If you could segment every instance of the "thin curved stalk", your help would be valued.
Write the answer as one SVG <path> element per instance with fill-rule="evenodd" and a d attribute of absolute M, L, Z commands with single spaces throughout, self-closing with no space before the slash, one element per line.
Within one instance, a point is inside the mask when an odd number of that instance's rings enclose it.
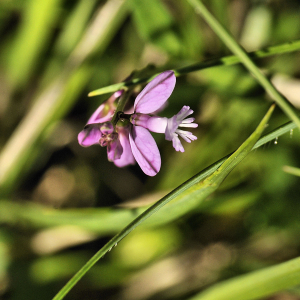
<path fill-rule="evenodd" d="M 201 172 L 177 188 L 157 202 L 142 213 L 116 235 L 93 256 L 66 284 L 52 300 L 61 300 L 65 296 L 96 262 L 121 241 L 126 236 L 143 222 L 175 198 L 179 196 L 179 201 L 185 201 L 191 207 L 197 206 L 216 190 L 222 182 L 231 171 L 252 149 L 259 138 L 265 127 L 274 109 L 275 105 L 273 104 L 256 129 L 246 141 L 232 154 L 227 158 L 217 170 L 203 180 L 203 172 Z"/>
<path fill-rule="evenodd" d="M 219 66 L 228 66 L 237 64 L 241 63 L 241 59 L 235 55 L 231 55 L 220 58 L 209 60 L 192 64 L 192 65 L 173 70 L 176 77 L 183 75 L 193 72 L 198 71 L 209 68 Z M 300 50 L 300 39 L 292 42 L 286 43 L 276 46 L 269 47 L 264 49 L 248 53 L 250 58 L 255 59 L 267 57 L 291 52 Z M 115 84 L 98 89 L 93 91 L 88 94 L 89 97 L 91 97 L 108 93 L 114 92 L 125 87 L 131 86 L 143 83 L 149 82 L 160 73 L 157 73 L 150 77 L 140 78 L 136 78 L 128 81 Z"/>
<path fill-rule="evenodd" d="M 200 0 L 187 0 L 194 8 L 196 13 L 200 14 L 203 18 L 210 26 L 213 30 L 232 52 L 238 57 L 244 65 L 264 88 L 271 97 L 291 120 L 294 121 L 298 128 L 300 129 L 300 120 L 294 110 L 290 103 L 280 94 L 269 80 L 255 64 L 247 53 L 235 40 L 229 33 L 218 21 L 207 9 Z"/>

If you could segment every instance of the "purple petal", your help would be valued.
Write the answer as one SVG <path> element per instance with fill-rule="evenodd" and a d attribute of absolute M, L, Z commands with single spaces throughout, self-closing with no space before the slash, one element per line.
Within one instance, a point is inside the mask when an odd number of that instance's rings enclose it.
<path fill-rule="evenodd" d="M 131 164 L 135 164 L 135 160 L 133 156 L 129 140 L 129 129 L 126 127 L 122 128 L 121 127 L 118 131 L 119 137 L 120 142 L 123 148 L 123 152 L 120 158 L 114 161 L 114 164 L 119 167 L 123 167 Z"/>
<path fill-rule="evenodd" d="M 154 78 L 151 82 L 147 84 L 145 88 L 140 92 L 135 101 L 134 108 L 136 112 L 147 114 L 152 113 L 160 109 L 161 106 L 163 106 L 172 93 L 176 83 L 176 78 L 173 71 L 165 71 Z"/>
<path fill-rule="evenodd" d="M 98 125 L 87 125 L 78 135 L 78 141 L 80 145 L 84 147 L 88 147 L 94 144 L 98 144 L 101 137 L 102 134 L 101 133 Z"/>
<path fill-rule="evenodd" d="M 111 120 L 111 116 L 112 117 L 114 112 L 109 106 L 107 103 L 102 103 L 92 115 L 89 119 L 87 123 L 88 124 L 103 123 Z"/>
<path fill-rule="evenodd" d="M 164 117 L 152 116 L 147 115 L 137 113 L 139 114 L 133 114 L 131 117 L 131 123 L 135 125 L 140 126 L 149 130 L 150 131 L 158 133 L 165 133 L 166 128 L 168 120 L 168 119 Z"/>
<path fill-rule="evenodd" d="M 182 145 L 180 140 L 179 139 L 177 134 L 175 134 L 172 140 L 172 144 L 176 151 L 184 152 L 184 149 Z"/>
<path fill-rule="evenodd" d="M 114 132 L 114 128 L 112 123 L 110 122 L 106 122 L 102 124 L 99 124 L 100 132 L 101 130 L 102 134 L 106 135 L 111 134 Z"/>
<path fill-rule="evenodd" d="M 111 142 L 107 145 L 107 150 L 108 160 L 110 161 L 114 161 L 120 159 L 121 156 L 123 152 L 123 149 L 121 144 L 119 140 L 120 139 L 117 139 Z"/>
<path fill-rule="evenodd" d="M 133 126 L 130 134 L 129 135 L 129 139 L 133 155 L 143 171 L 147 175 L 151 176 L 155 176 L 159 172 L 161 164 L 161 159 L 160 154 L 158 148 L 154 139 L 148 130 L 142 127 L 138 126 Z"/>
<path fill-rule="evenodd" d="M 111 120 L 111 118 L 113 115 L 115 110 L 115 106 L 114 101 L 115 103 L 116 99 L 122 95 L 124 91 L 122 90 L 115 92 L 112 96 L 97 108 L 97 109 L 88 120 L 87 124 L 102 123 L 106 122 Z"/>

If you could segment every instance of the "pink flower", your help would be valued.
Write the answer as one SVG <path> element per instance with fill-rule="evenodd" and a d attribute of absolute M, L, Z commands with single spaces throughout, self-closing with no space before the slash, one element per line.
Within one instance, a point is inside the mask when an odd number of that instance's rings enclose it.
<path fill-rule="evenodd" d="M 160 109 L 166 102 L 172 93 L 176 82 L 176 78 L 173 71 L 165 71 L 157 76 L 149 83 L 146 86 L 137 97 L 134 104 L 134 109 L 135 113 L 133 115 L 139 114 L 144 115 L 152 113 Z M 129 139 L 133 155 L 140 166 L 144 173 L 150 176 L 154 176 L 159 172 L 161 165 L 161 157 L 156 142 L 150 133 L 146 128 L 139 126 L 132 126 L 131 130 L 129 134 Z M 135 125 L 139 125 L 132 122 L 133 118 L 131 116 L 131 122 Z"/>
<path fill-rule="evenodd" d="M 121 145 L 123 149 L 123 152 L 119 159 L 117 159 L 113 161 L 116 166 L 121 167 L 126 167 L 124 166 L 135 164 L 135 159 L 133 155 L 129 140 L 129 133 L 131 126 L 132 125 L 127 125 L 129 126 L 118 126 L 118 130 L 119 140 Z"/>
<path fill-rule="evenodd" d="M 87 124 L 91 124 L 102 123 L 109 121 L 110 121 L 116 109 L 115 102 L 123 93 L 123 89 L 119 91 L 115 92 L 108 100 L 101 104 L 88 120 Z"/>
<path fill-rule="evenodd" d="M 185 141 L 190 142 L 198 138 L 191 133 L 178 128 L 181 127 L 189 127 L 196 128 L 198 125 L 194 123 L 194 118 L 185 118 L 194 112 L 188 106 L 184 106 L 179 113 L 171 118 L 160 117 L 153 115 L 164 107 L 175 86 L 176 78 L 173 71 L 165 71 L 157 76 L 140 92 L 135 101 L 133 110 L 134 114 L 126 114 L 122 113 L 120 117 L 125 122 L 120 121 L 114 126 L 111 122 L 115 109 L 114 101 L 120 96 L 120 92 L 116 92 L 107 102 L 103 104 L 95 111 L 82 131 L 78 135 L 79 144 L 85 147 L 95 144 L 99 144 L 102 146 L 107 146 L 108 160 L 113 161 L 116 166 L 121 167 L 137 162 L 145 174 L 150 176 L 154 176 L 159 172 L 161 165 L 161 157 L 156 143 L 149 130 L 153 132 L 164 133 L 167 140 L 171 140 L 176 151 L 184 152 L 184 149 L 178 137 L 179 134 Z"/>
<path fill-rule="evenodd" d="M 176 78 L 172 71 L 166 71 L 158 76 L 146 86 L 144 90 L 139 94 L 135 101 L 135 112 L 130 119 L 132 124 L 142 127 L 156 133 L 165 133 L 166 140 L 172 141 L 174 147 L 176 151 L 184 152 L 184 149 L 178 137 L 179 134 L 185 141 L 190 142 L 198 138 L 190 132 L 179 129 L 179 127 L 187 127 L 194 128 L 198 127 L 198 124 L 194 123 L 194 118 L 185 118 L 193 113 L 189 106 L 184 106 L 179 113 L 170 118 L 154 116 L 148 115 L 148 114 L 158 110 L 165 105 L 166 100 L 168 99 L 174 89 Z M 164 89 L 164 93 L 158 98 L 155 83 L 158 85 L 160 90 Z M 151 111 L 151 105 L 153 103 L 153 108 Z"/>
<path fill-rule="evenodd" d="M 178 135 L 182 137 L 185 141 L 189 143 L 197 139 L 197 137 L 195 136 L 190 132 L 179 129 L 177 128 L 180 127 L 187 127 L 194 128 L 198 127 L 198 124 L 192 122 L 196 119 L 192 118 L 187 118 L 186 120 L 186 117 L 192 114 L 194 110 L 191 110 L 189 106 L 183 106 L 179 113 L 175 115 L 171 118 L 167 120 L 167 124 L 165 134 L 166 140 L 172 141 L 173 146 L 177 152 L 178 151 L 184 152 L 184 149 L 178 137 Z"/>
<path fill-rule="evenodd" d="M 166 140 L 172 141 L 174 147 L 176 151 L 184 152 L 184 149 L 178 137 L 178 135 L 182 137 L 186 142 L 190 142 L 198 138 L 190 132 L 179 129 L 179 127 L 187 127 L 194 128 L 198 127 L 198 124 L 192 122 L 196 119 L 192 118 L 184 119 L 189 115 L 193 113 L 189 106 L 184 106 L 179 113 L 175 115 L 171 118 L 152 116 L 141 114 L 137 114 L 133 115 L 131 121 L 134 125 L 141 126 L 153 132 L 160 133 L 165 133 Z"/>
<path fill-rule="evenodd" d="M 117 91 L 105 102 L 101 104 L 89 119 L 86 125 L 82 131 L 78 135 L 78 141 L 80 145 L 84 147 L 88 147 L 94 144 L 98 144 L 102 134 L 99 128 L 100 124 L 111 120 L 113 115 L 115 111 L 115 105 L 114 103 L 117 98 L 120 97 L 123 91 Z"/>
<path fill-rule="evenodd" d="M 84 147 L 88 147 L 95 144 L 100 144 L 101 147 L 107 146 L 107 152 L 108 160 L 114 162 L 118 167 L 122 167 L 130 164 L 134 164 L 135 162 L 134 158 L 131 151 L 129 143 L 129 126 L 118 126 L 118 131 L 114 132 L 113 126 L 110 122 L 115 111 L 115 100 L 122 95 L 123 91 L 117 91 L 105 102 L 99 106 L 89 119 L 86 126 L 84 128 L 78 135 L 78 141 L 80 145 Z"/>

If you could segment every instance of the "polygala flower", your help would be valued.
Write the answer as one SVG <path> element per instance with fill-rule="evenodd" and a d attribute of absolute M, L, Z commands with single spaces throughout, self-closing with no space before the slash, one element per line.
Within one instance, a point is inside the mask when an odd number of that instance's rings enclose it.
<path fill-rule="evenodd" d="M 148 115 L 157 111 L 163 106 L 164 106 L 167 100 L 173 92 L 176 82 L 176 78 L 173 71 L 165 71 L 154 78 L 140 93 L 137 97 L 134 104 L 134 113 L 130 118 L 130 120 L 133 125 L 129 134 L 129 139 L 133 155 L 145 174 L 152 176 L 156 175 L 159 171 L 161 166 L 161 157 L 156 142 L 148 130 L 149 128 L 142 126 L 136 126 L 134 120 L 136 116 L 144 116 L 148 117 Z"/>
<path fill-rule="evenodd" d="M 188 116 L 192 114 L 194 110 L 191 110 L 189 106 L 183 106 L 183 107 L 178 114 L 167 120 L 167 124 L 166 128 L 165 133 L 166 140 L 172 141 L 173 146 L 177 152 L 178 151 L 184 152 L 184 149 L 178 137 L 178 135 L 184 139 L 185 141 L 189 143 L 197 139 L 198 138 L 191 133 L 191 132 L 178 129 L 178 127 L 187 127 L 194 128 L 198 127 L 198 124 L 194 123 L 195 118 L 185 118 Z"/>
<path fill-rule="evenodd" d="M 116 109 L 115 105 L 115 101 L 122 95 L 123 91 L 117 91 L 105 102 L 99 106 L 89 119 L 85 127 L 78 135 L 78 141 L 81 146 L 86 147 L 96 144 L 98 144 L 103 147 L 107 146 L 107 152 L 108 160 L 114 162 L 119 167 L 123 167 L 130 164 L 134 164 L 135 162 L 129 143 L 129 128 L 125 126 L 118 126 L 118 131 L 114 131 L 113 124 L 110 122 Z"/>
<path fill-rule="evenodd" d="M 178 137 L 178 135 L 182 137 L 186 142 L 190 142 L 198 138 L 190 132 L 179 129 L 178 127 L 187 127 L 194 128 L 198 127 L 198 124 L 194 123 L 195 118 L 185 118 L 193 113 L 189 106 L 184 106 L 179 113 L 175 115 L 171 118 L 152 116 L 141 114 L 136 114 L 132 115 L 131 120 L 132 124 L 144 127 L 153 132 L 160 133 L 165 133 L 166 140 L 172 141 L 174 147 L 176 151 L 184 152 L 184 149 Z"/>
<path fill-rule="evenodd" d="M 117 98 L 121 96 L 122 92 L 117 90 L 109 99 L 99 106 L 89 119 L 86 125 L 82 131 L 78 135 L 78 141 L 80 145 L 84 147 L 88 147 L 94 144 L 98 144 L 102 135 L 100 128 L 101 123 L 111 121 L 113 115 L 115 111 L 115 102 Z"/>
<path fill-rule="evenodd" d="M 194 123 L 194 118 L 186 118 L 193 113 L 189 106 L 184 106 L 179 113 L 171 118 L 161 117 L 154 115 L 165 106 L 168 99 L 172 93 L 176 83 L 176 78 L 173 71 L 165 71 L 154 78 L 138 95 L 134 103 L 133 114 L 125 114 L 122 112 L 118 112 L 119 119 L 115 125 L 110 122 L 115 112 L 115 107 L 114 102 L 119 97 L 122 92 L 117 92 L 105 103 L 100 106 L 91 117 L 83 130 L 79 133 L 78 138 L 79 144 L 85 147 L 98 143 L 102 146 L 107 146 L 108 155 L 108 159 L 114 162 L 118 167 L 122 167 L 131 164 L 136 160 L 145 174 L 152 176 L 156 175 L 159 171 L 161 166 L 161 157 L 156 142 L 149 131 L 160 133 L 164 133 L 166 140 L 172 141 L 174 147 L 176 151 L 184 152 L 184 149 L 180 141 L 178 136 L 182 137 L 185 141 L 190 142 L 198 138 L 191 133 L 178 128 L 185 127 L 196 128 L 198 125 Z"/>

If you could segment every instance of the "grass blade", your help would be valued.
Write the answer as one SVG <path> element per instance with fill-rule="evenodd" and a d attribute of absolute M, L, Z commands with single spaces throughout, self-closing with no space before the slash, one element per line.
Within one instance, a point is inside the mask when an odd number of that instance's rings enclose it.
<path fill-rule="evenodd" d="M 197 295 L 188 300 L 245 300 L 256 299 L 274 294 L 274 293 L 300 284 L 300 257 L 286 262 L 241 276 L 216 285 Z"/>
<path fill-rule="evenodd" d="M 214 192 L 233 168 L 250 152 L 262 133 L 275 107 L 273 104 L 259 125 L 253 133 L 214 173 L 202 181 L 197 177 L 195 183 L 189 188 L 185 189 L 181 186 L 154 204 L 135 219 L 119 233 L 116 235 L 89 260 L 67 283 L 52 300 L 59 300 L 64 298 L 64 297 L 97 261 L 102 257 L 133 230 L 168 203 L 173 199 L 178 196 L 177 200 L 172 206 L 165 207 L 170 215 L 175 214 L 178 210 L 177 205 L 177 201 L 181 202 L 184 201 L 186 206 L 192 207 L 197 206 L 208 196 Z"/>
<path fill-rule="evenodd" d="M 288 166 L 284 166 L 283 169 L 284 172 L 297 176 L 299 176 L 300 178 L 300 169 L 295 167 Z"/>
<path fill-rule="evenodd" d="M 174 69 L 175 75 L 179 76 L 193 72 L 217 66 L 227 66 L 236 64 L 241 63 L 241 59 L 235 55 L 230 55 L 232 56 L 227 56 L 217 59 L 208 60 L 203 62 L 199 62 L 182 68 Z M 295 40 L 297 41 L 281 44 L 281 45 L 269 47 L 264 49 L 248 53 L 249 57 L 253 59 L 268 57 L 274 55 L 282 54 L 300 50 L 300 40 Z M 130 86 L 151 81 L 151 80 L 160 73 L 157 73 L 150 77 L 140 78 L 127 81 L 115 84 L 98 89 L 91 92 L 87 95 L 90 97 L 101 95 L 117 91 L 118 90 Z"/>
<path fill-rule="evenodd" d="M 75 96 L 71 98 L 67 98 L 70 92 L 69 88 L 72 87 L 71 81 L 79 77 L 83 69 L 87 69 L 83 62 L 98 48 L 104 49 L 116 31 L 122 23 L 128 11 L 127 0 L 121 0 L 117 1 L 110 0 L 97 11 L 93 20 L 87 29 L 84 35 L 68 58 L 60 74 L 33 100 L 34 104 L 25 116 L 3 148 L 0 154 L 0 194 L 7 194 L 11 191 L 24 170 L 33 152 L 41 142 L 42 137 L 46 130 L 48 129 L 69 110 L 76 98 Z M 88 74 L 82 78 L 88 80 Z"/>
<path fill-rule="evenodd" d="M 244 65 L 252 74 L 257 80 L 265 89 L 271 97 L 278 105 L 290 119 L 294 121 L 298 128 L 300 129 L 300 120 L 295 112 L 293 108 L 290 104 L 276 89 L 273 85 L 254 63 L 247 53 L 235 40 L 227 31 L 212 15 L 203 4 L 200 0 L 188 0 L 190 4 L 194 7 L 195 11 L 201 15 L 219 37 L 235 55 L 239 57 L 241 61 Z"/>

